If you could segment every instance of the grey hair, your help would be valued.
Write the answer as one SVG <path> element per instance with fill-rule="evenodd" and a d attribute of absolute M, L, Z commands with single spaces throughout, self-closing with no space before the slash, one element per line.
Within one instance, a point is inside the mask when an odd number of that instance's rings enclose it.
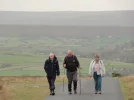
<path fill-rule="evenodd" d="M 49 56 L 54 55 L 54 53 L 50 53 Z"/>

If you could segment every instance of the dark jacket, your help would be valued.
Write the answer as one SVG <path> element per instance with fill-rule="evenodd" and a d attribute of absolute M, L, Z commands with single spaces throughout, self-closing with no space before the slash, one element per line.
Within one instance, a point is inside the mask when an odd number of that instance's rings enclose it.
<path fill-rule="evenodd" d="M 79 62 L 76 56 L 74 55 L 70 57 L 66 56 L 64 60 L 63 64 L 66 64 L 66 67 L 67 71 L 72 72 L 77 71 L 77 67 L 78 69 L 80 65 L 79 66 Z"/>
<path fill-rule="evenodd" d="M 57 76 L 55 75 L 59 76 L 60 74 L 59 64 L 56 56 L 55 56 L 53 61 L 50 60 L 50 58 L 45 61 L 44 67 L 45 73 L 46 71 L 47 76 Z"/>

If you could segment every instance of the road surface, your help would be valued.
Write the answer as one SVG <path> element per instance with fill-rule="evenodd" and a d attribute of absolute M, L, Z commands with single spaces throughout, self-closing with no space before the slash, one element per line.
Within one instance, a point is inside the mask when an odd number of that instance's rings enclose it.
<path fill-rule="evenodd" d="M 102 88 L 102 92 L 101 96 L 100 94 L 94 94 L 94 81 L 90 79 L 88 80 L 82 80 L 81 83 L 81 95 L 79 95 L 79 92 L 80 90 L 78 85 L 78 93 L 76 96 L 75 94 L 69 95 L 67 89 L 67 84 L 65 84 L 65 88 L 63 93 L 63 86 L 61 85 L 57 86 L 56 89 L 56 95 L 54 96 L 49 96 L 44 100 L 124 100 L 123 97 L 123 96 L 120 89 L 119 82 L 119 81 L 110 77 L 105 77 L 104 79 L 103 77 Z"/>

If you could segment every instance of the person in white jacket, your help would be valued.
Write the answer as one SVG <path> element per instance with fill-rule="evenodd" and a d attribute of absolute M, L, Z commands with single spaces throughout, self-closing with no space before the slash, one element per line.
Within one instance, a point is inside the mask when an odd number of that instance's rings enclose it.
<path fill-rule="evenodd" d="M 104 77 L 105 73 L 105 67 L 102 60 L 100 60 L 100 56 L 97 54 L 96 53 L 95 58 L 93 61 L 91 61 L 89 68 L 89 75 L 90 79 L 92 76 L 94 78 L 95 86 L 95 94 L 101 94 L 101 90 L 102 92 L 101 88 L 102 86 L 101 85 L 102 81 L 102 77 Z"/>

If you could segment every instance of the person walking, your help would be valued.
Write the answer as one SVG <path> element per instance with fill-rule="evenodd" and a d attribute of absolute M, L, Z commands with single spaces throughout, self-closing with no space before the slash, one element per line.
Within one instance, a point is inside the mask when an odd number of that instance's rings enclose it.
<path fill-rule="evenodd" d="M 55 88 L 55 85 L 56 75 L 59 76 L 60 74 L 59 64 L 56 56 L 52 53 L 50 53 L 49 58 L 45 61 L 44 68 L 45 71 L 47 76 L 48 84 L 49 82 L 50 95 L 55 95 L 55 90 L 54 92 Z"/>
<path fill-rule="evenodd" d="M 78 82 L 77 73 L 77 69 L 80 68 L 79 62 L 77 58 L 73 53 L 71 50 L 69 50 L 67 55 L 64 59 L 63 66 L 67 71 L 65 72 L 67 72 L 68 86 L 68 90 L 69 94 L 72 94 L 72 82 L 74 87 L 74 89 L 73 87 L 74 93 L 75 94 L 77 94 L 77 80 Z"/>
<path fill-rule="evenodd" d="M 94 59 L 95 60 L 91 61 L 89 68 L 89 75 L 90 79 L 92 76 L 94 78 L 95 86 L 95 94 L 101 94 L 102 92 L 101 93 L 102 89 L 102 77 L 104 77 L 105 73 L 105 67 L 102 60 L 100 60 L 100 56 L 97 54 L 96 54 Z"/>

